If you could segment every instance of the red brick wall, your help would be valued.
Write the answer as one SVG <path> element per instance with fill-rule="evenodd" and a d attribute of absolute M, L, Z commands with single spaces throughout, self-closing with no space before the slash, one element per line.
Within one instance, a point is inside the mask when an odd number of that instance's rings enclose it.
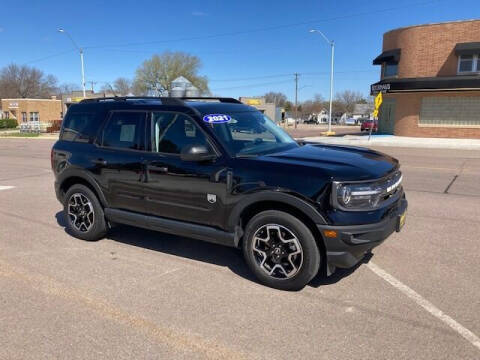
<path fill-rule="evenodd" d="M 424 77 L 447 76 L 453 76 L 457 74 L 457 65 L 458 59 L 454 52 L 455 45 L 458 43 L 469 42 L 480 42 L 480 20 L 473 20 L 471 21 L 454 22 L 448 23 L 416 26 L 393 30 L 384 34 L 383 43 L 383 51 L 399 48 L 401 48 L 401 54 L 398 71 L 398 78 Z"/>
<path fill-rule="evenodd" d="M 439 97 L 474 96 L 480 97 L 480 91 L 468 91 L 464 92 L 421 92 L 386 94 L 385 98 L 393 98 L 396 100 L 395 119 L 395 125 L 394 134 L 399 136 L 420 137 L 455 138 L 473 138 L 480 139 L 480 128 L 442 127 L 427 127 L 418 125 L 422 99 L 431 96 Z"/>

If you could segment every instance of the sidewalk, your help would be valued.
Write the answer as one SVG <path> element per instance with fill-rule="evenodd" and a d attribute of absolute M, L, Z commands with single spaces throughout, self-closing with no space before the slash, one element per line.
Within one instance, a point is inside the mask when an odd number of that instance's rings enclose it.
<path fill-rule="evenodd" d="M 340 145 L 361 146 L 365 147 L 376 146 L 406 147 L 413 148 L 431 148 L 446 149 L 469 150 L 480 150 L 480 139 L 463 139 L 441 138 L 427 138 L 405 137 L 390 135 L 372 135 L 370 141 L 368 139 L 368 135 L 347 135 L 340 137 L 305 137 L 301 139 L 305 141 Z"/>

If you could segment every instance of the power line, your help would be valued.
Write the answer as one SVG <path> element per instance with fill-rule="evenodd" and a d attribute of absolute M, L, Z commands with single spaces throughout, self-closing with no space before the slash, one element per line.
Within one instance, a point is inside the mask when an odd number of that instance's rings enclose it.
<path fill-rule="evenodd" d="M 199 40 L 241 35 L 282 29 L 325 22 L 341 20 L 356 17 L 394 11 L 406 8 L 412 8 L 412 6 L 420 6 L 445 1 L 447 0 L 430 0 L 427 1 L 412 3 L 401 6 L 362 12 L 347 15 L 343 15 L 334 17 L 287 24 L 249 30 L 199 36 L 187 37 L 174 39 L 156 40 L 140 42 L 132 42 L 121 44 L 97 45 L 84 47 L 84 49 L 97 49 L 111 47 L 124 47 L 155 44 Z"/>
<path fill-rule="evenodd" d="M 256 87 L 273 85 L 289 83 L 291 83 L 291 80 L 285 80 L 283 81 L 272 82 L 264 83 L 258 83 L 245 85 L 230 87 L 222 88 L 212 89 L 212 91 L 217 91 L 230 90 L 246 88 Z"/>
<path fill-rule="evenodd" d="M 64 51 L 57 53 L 52 54 L 44 57 L 29 61 L 25 62 L 24 63 L 24 64 L 28 64 L 38 62 L 63 55 L 72 52 L 76 50 L 74 49 L 69 49 L 71 50 Z"/>

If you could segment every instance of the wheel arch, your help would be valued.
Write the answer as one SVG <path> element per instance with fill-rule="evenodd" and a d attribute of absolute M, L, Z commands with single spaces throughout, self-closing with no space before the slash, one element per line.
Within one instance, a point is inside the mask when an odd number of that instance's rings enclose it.
<path fill-rule="evenodd" d="M 272 193 L 255 194 L 238 205 L 232 212 L 229 219 L 229 226 L 236 227 L 240 226 L 243 230 L 250 219 L 260 212 L 268 210 L 277 210 L 285 212 L 300 219 L 309 229 L 313 234 L 322 256 L 322 261 L 326 257 L 326 249 L 323 237 L 316 224 L 327 224 L 322 215 L 311 205 L 300 199 L 292 195 L 275 192 Z M 241 246 L 242 239 L 239 239 L 238 246 Z M 324 260 L 322 264 L 326 263 Z"/>
<path fill-rule="evenodd" d="M 64 197 L 70 187 L 76 184 L 81 184 L 89 188 L 97 197 L 103 207 L 108 207 L 107 202 L 100 187 L 94 179 L 87 175 L 82 173 L 73 172 L 65 176 L 61 178 L 63 179 L 59 183 L 59 188 L 62 198 Z"/>

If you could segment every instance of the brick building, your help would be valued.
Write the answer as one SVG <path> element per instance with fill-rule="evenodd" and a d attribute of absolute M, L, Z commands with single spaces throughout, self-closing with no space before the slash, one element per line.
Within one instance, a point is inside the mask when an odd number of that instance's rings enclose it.
<path fill-rule="evenodd" d="M 27 98 L 7 99 L 1 99 L 1 104 L 2 118 L 16 119 L 18 124 L 25 123 L 32 121 L 39 121 L 42 128 L 50 126 L 51 122 L 55 120 L 62 120 L 62 109 L 61 100 L 57 100 L 54 96 L 50 99 L 31 99 Z"/>
<path fill-rule="evenodd" d="M 371 92 L 374 96 L 380 91 L 384 92 L 384 101 L 379 114 L 379 131 L 402 136 L 429 137 L 480 138 L 480 20 L 469 20 L 407 27 L 393 30 L 383 34 L 383 52 L 373 61 L 373 65 L 381 65 L 381 81 L 371 85 Z"/>

